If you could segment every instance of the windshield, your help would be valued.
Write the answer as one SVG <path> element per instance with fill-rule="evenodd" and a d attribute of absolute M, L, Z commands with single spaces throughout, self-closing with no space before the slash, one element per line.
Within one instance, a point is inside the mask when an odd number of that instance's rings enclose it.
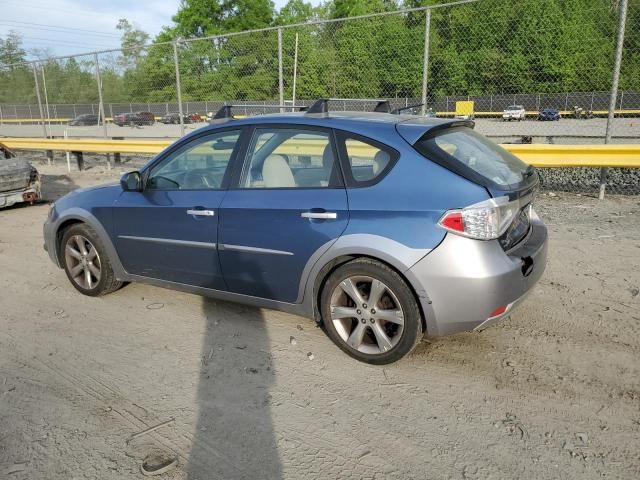
<path fill-rule="evenodd" d="M 529 166 L 509 152 L 485 137 L 466 127 L 456 127 L 439 131 L 434 134 L 427 134 L 415 144 L 415 148 L 426 157 L 443 160 L 446 165 L 453 164 L 461 168 L 454 168 L 453 170 L 466 176 L 461 170 L 470 170 L 474 173 L 500 187 L 508 187 L 520 184 L 528 176 Z"/>
<path fill-rule="evenodd" d="M 507 107 L 506 110 L 522 110 L 523 108 L 522 106 L 514 105 Z"/>

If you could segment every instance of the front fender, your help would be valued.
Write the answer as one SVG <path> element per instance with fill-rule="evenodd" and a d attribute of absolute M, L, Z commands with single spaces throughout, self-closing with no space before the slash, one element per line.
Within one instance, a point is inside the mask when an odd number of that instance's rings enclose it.
<path fill-rule="evenodd" d="M 45 242 L 49 249 L 54 250 L 49 252 L 56 264 L 60 267 L 63 265 L 59 250 L 59 232 L 61 227 L 70 221 L 85 223 L 91 227 L 97 234 L 101 243 L 105 249 L 117 279 L 120 280 L 127 280 L 127 275 L 118 256 L 115 248 L 108 233 L 102 224 L 93 214 L 86 210 L 78 207 L 67 208 L 49 225 L 45 227 Z"/>

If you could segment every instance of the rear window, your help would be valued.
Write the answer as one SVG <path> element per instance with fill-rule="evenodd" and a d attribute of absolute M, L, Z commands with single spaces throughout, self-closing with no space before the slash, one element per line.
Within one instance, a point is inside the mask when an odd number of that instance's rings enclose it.
<path fill-rule="evenodd" d="M 491 141 L 485 137 L 466 127 L 455 127 L 428 133 L 415 144 L 415 148 L 426 157 L 432 159 L 455 172 L 473 181 L 483 179 L 502 189 L 507 189 L 521 184 L 527 177 L 530 170 L 529 166 L 512 154 Z"/>

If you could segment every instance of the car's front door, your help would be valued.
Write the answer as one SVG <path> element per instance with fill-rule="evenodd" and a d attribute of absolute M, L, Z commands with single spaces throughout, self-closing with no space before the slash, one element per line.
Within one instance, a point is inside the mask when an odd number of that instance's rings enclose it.
<path fill-rule="evenodd" d="M 114 231 L 116 249 L 126 271 L 132 274 L 207 288 L 224 289 L 217 250 L 218 209 L 225 193 L 229 178 L 230 165 L 240 142 L 241 129 L 233 129 L 206 134 L 195 138 L 176 148 L 150 167 L 144 174 L 146 181 L 142 192 L 123 192 L 114 206 Z"/>
<path fill-rule="evenodd" d="M 236 172 L 235 187 L 228 191 L 220 208 L 220 227 L 219 252 L 222 269 L 228 289 L 233 292 L 291 303 L 297 300 L 300 281 L 305 266 L 312 255 L 322 247 L 326 248 L 342 234 L 348 224 L 348 210 L 347 197 L 331 131 L 327 129 L 300 127 L 260 127 L 254 129 L 248 147 L 242 172 Z"/>

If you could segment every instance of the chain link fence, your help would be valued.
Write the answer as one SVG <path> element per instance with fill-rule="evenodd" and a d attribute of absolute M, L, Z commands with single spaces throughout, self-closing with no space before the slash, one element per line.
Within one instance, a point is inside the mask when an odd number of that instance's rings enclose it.
<path fill-rule="evenodd" d="M 582 9 L 573 1 L 559 7 L 557 3 L 465 0 L 453 3 L 343 19 L 330 19 L 204 38 L 194 38 L 122 50 L 51 59 L 18 65 L 0 66 L 0 136 L 177 137 L 204 124 L 207 115 L 227 103 L 248 105 L 237 113 L 247 115 L 277 112 L 280 104 L 307 105 L 317 98 L 343 98 L 332 107 L 347 110 L 371 110 L 379 99 L 389 99 L 393 108 L 417 106 L 406 113 L 451 118 L 455 116 L 475 118 L 477 130 L 500 143 L 553 143 L 566 144 L 603 143 L 606 136 L 621 5 L 626 2 L 600 1 L 595 8 Z M 620 71 L 620 88 L 615 97 L 615 116 L 610 123 L 611 143 L 640 143 L 640 5 L 633 1 L 628 9 L 626 34 Z M 546 187 L 584 191 L 598 190 L 600 169 L 559 169 L 544 173 Z M 609 170 L 609 191 L 613 193 L 638 193 L 638 174 L 633 169 Z M 137 122 L 139 113 L 150 112 L 152 121 Z M 499 14 L 501 10 L 511 9 L 511 15 Z M 549 11 L 550 5 L 562 11 Z"/>

